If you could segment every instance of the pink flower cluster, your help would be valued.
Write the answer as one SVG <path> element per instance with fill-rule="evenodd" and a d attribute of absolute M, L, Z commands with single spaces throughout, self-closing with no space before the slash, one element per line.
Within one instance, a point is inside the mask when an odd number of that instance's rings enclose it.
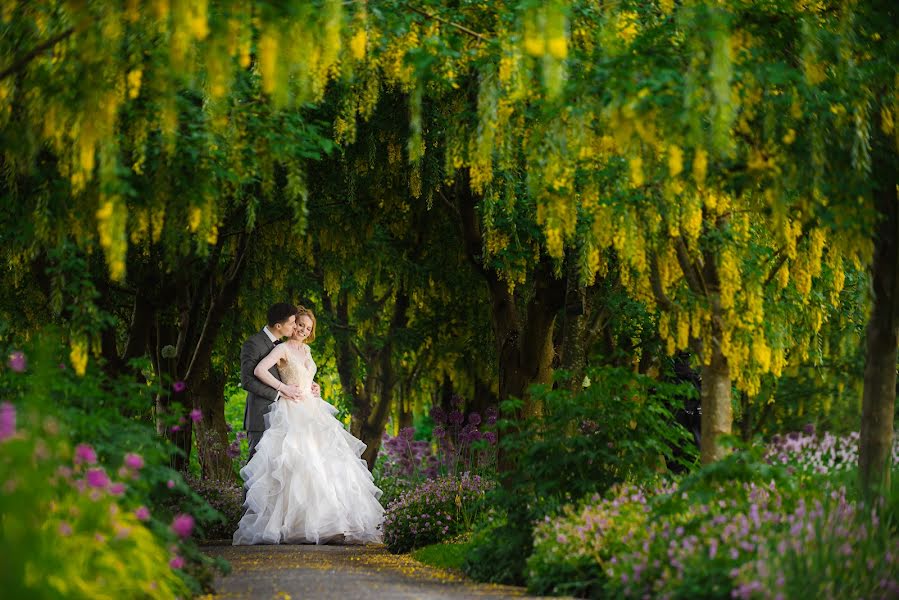
<path fill-rule="evenodd" d="M 8 439 L 12 437 L 16 434 L 16 409 L 14 405 L 9 402 L 3 402 L 0 406 L 0 442 Z"/>

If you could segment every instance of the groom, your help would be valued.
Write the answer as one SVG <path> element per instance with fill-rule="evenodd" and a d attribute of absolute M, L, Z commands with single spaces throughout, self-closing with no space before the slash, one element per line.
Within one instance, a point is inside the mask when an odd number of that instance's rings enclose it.
<path fill-rule="evenodd" d="M 253 335 L 243 344 L 241 352 L 241 383 L 247 394 L 244 423 L 249 445 L 249 458 L 252 458 L 265 429 L 264 415 L 269 412 L 279 395 L 278 391 L 261 382 L 254 374 L 255 367 L 284 338 L 293 336 L 298 308 L 289 303 L 277 303 L 270 307 L 267 314 L 267 326 Z M 280 381 L 277 366 L 273 366 L 269 372 Z"/>

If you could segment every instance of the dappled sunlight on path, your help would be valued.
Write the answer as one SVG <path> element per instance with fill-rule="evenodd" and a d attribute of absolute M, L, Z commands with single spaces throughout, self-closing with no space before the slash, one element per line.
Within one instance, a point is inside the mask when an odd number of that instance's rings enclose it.
<path fill-rule="evenodd" d="M 458 574 L 424 565 L 406 555 L 392 555 L 382 546 L 365 546 L 262 545 L 258 546 L 209 546 L 203 549 L 207 554 L 229 560 L 233 569 L 230 575 L 216 578 L 217 595 L 206 597 L 221 599 L 246 598 L 282 598 L 303 599 L 344 597 L 357 599 L 504 598 L 526 598 L 523 588 L 471 583 Z"/>

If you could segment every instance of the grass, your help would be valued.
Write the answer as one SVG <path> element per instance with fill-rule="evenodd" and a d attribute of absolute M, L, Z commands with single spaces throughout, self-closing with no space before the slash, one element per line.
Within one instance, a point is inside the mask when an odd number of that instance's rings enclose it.
<path fill-rule="evenodd" d="M 434 567 L 457 571 L 461 571 L 470 546 L 469 542 L 444 542 L 423 547 L 412 552 L 413 558 L 424 564 Z"/>

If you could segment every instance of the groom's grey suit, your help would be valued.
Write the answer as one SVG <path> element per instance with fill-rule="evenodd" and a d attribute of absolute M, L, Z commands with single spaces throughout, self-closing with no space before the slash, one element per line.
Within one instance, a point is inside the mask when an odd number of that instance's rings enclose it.
<path fill-rule="evenodd" d="M 241 380 L 243 388 L 247 391 L 247 396 L 244 420 L 244 428 L 247 432 L 250 459 L 255 453 L 256 447 L 266 427 L 264 415 L 269 412 L 278 395 L 276 390 L 261 382 L 253 373 L 258 364 L 275 346 L 263 329 L 252 336 L 243 344 L 241 352 Z M 277 366 L 273 366 L 269 371 L 277 380 L 281 381 Z"/>

